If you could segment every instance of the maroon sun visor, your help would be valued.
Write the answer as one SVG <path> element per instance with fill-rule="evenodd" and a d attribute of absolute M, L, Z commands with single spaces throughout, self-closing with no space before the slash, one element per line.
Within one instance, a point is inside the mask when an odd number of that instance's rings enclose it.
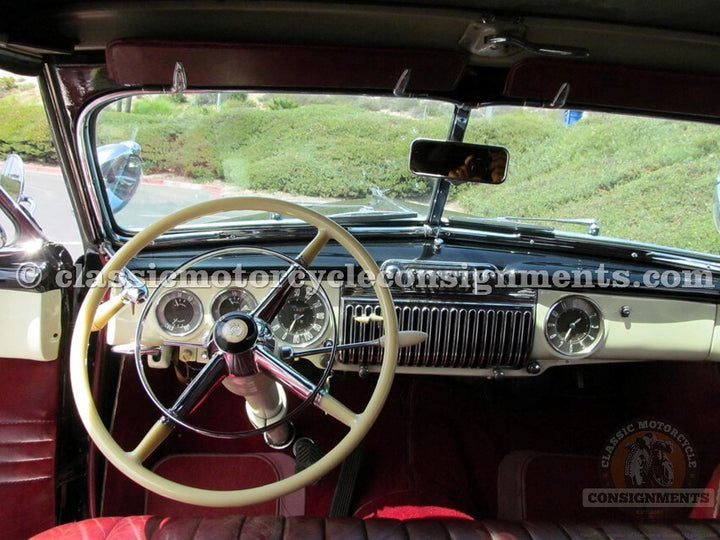
<path fill-rule="evenodd" d="M 394 89 L 404 70 L 411 69 L 407 90 L 440 92 L 452 90 L 458 82 L 466 64 L 466 55 L 449 51 L 310 46 L 258 44 L 233 44 L 159 41 L 155 40 L 123 40 L 110 43 L 106 51 L 106 61 L 109 74 L 114 81 L 123 85 L 172 86 L 175 64 L 181 61 L 186 74 L 188 87 L 252 87 L 362 89 Z"/>
<path fill-rule="evenodd" d="M 708 116 L 720 116 L 720 102 L 717 98 L 720 78 L 716 76 L 688 74 L 603 64 L 551 59 L 527 59 L 514 64 L 508 75 L 504 92 L 505 96 L 527 100 L 549 102 L 553 100 L 564 83 L 569 83 L 568 103 L 580 105 L 620 108 L 678 114 L 690 114 Z"/>

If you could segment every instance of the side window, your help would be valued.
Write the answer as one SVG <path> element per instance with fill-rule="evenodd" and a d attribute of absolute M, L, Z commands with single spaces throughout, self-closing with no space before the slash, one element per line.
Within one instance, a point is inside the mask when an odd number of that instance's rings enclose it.
<path fill-rule="evenodd" d="M 64 245 L 75 260 L 83 251 L 77 223 L 71 205 L 67 187 L 60 169 L 36 78 L 19 76 L 8 72 L 0 71 L 0 169 L 7 177 L 0 176 L 0 184 L 13 200 L 19 200 L 51 241 Z M 7 215 L 0 213 L 0 224 L 7 237 L 8 242 L 16 238 L 16 231 Z M 17 156 L 16 165 L 8 170 L 7 165 L 12 155 Z"/>

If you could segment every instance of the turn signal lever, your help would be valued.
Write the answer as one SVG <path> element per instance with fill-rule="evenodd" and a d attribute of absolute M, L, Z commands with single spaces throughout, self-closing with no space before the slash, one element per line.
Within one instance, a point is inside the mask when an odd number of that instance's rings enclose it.
<path fill-rule="evenodd" d="M 121 287 L 121 292 L 117 295 L 112 297 L 98 307 L 91 327 L 91 331 L 98 331 L 106 326 L 110 319 L 117 314 L 126 303 L 139 304 L 145 302 L 148 297 L 148 289 L 144 282 L 129 270 L 124 267 L 117 275 L 117 281 Z"/>

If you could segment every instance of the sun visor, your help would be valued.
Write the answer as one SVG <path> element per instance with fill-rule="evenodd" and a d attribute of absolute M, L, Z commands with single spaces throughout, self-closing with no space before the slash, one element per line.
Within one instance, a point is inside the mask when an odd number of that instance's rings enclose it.
<path fill-rule="evenodd" d="M 638 69 L 629 67 L 549 59 L 527 59 L 513 65 L 506 80 L 504 94 L 509 97 L 533 101 L 552 102 L 563 84 L 569 83 L 568 104 L 650 111 L 662 113 L 720 116 L 720 102 L 717 98 L 720 85 L 720 77 Z"/>
<path fill-rule="evenodd" d="M 110 43 L 106 51 L 106 62 L 110 77 L 119 84 L 135 86 L 172 86 L 175 63 L 182 62 L 189 88 L 236 87 L 364 89 L 394 89 L 405 69 L 411 71 L 406 89 L 410 92 L 440 92 L 453 90 L 466 66 L 466 54 L 449 51 L 363 48 L 258 44 L 234 44 L 140 40 L 123 40 Z"/>

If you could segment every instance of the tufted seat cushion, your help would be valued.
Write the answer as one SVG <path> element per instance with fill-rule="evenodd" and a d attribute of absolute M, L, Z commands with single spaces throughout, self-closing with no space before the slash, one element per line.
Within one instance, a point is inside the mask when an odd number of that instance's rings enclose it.
<path fill-rule="evenodd" d="M 291 517 L 274 516 L 260 517 L 229 516 L 210 518 L 167 518 L 143 516 L 100 518 L 62 525 L 33 537 L 35 540 L 82 539 L 91 540 L 120 539 L 214 540 L 237 539 L 269 540 L 360 539 L 424 539 L 537 540 L 555 539 L 572 540 L 579 539 L 645 540 L 720 539 L 720 522 L 695 522 L 675 524 L 628 524 L 609 522 L 575 524 L 567 523 L 560 524 L 523 522 L 517 523 L 487 520 L 481 521 L 457 520 L 417 520 L 401 521 L 386 519 L 378 519 Z"/>

